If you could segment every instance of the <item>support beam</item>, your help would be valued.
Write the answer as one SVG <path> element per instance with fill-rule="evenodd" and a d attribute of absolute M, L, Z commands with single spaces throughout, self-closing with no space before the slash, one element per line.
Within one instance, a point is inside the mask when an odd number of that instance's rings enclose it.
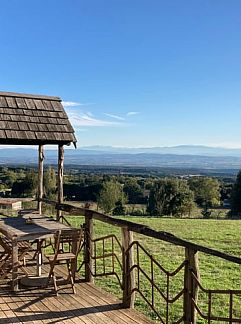
<path fill-rule="evenodd" d="M 197 305 L 198 297 L 198 285 L 195 279 L 193 278 L 192 273 L 194 273 L 198 280 L 199 282 L 200 280 L 200 276 L 198 260 L 198 252 L 195 250 L 191 250 L 193 249 L 186 248 L 185 251 L 186 265 L 185 269 L 184 282 L 184 290 L 185 288 L 184 297 L 184 317 L 185 315 L 184 322 L 186 324 L 196 324 L 197 320 L 196 315 L 196 310 L 193 302 L 194 300 Z"/>
<path fill-rule="evenodd" d="M 94 236 L 93 229 L 93 219 L 90 212 L 89 216 L 88 213 L 85 217 L 85 249 L 84 253 L 85 269 L 85 281 L 87 282 L 94 283 L 94 279 L 93 275 L 94 271 L 92 255 L 93 255 L 93 234 Z"/>
<path fill-rule="evenodd" d="M 40 201 L 43 197 L 43 172 L 44 154 L 44 147 L 43 145 L 39 145 L 39 151 L 38 168 L 38 208 L 39 214 L 42 214 L 42 202 Z"/>
<path fill-rule="evenodd" d="M 58 148 L 58 182 L 57 180 L 58 188 L 57 186 L 58 191 L 58 195 L 57 199 L 58 203 L 63 203 L 63 186 L 64 168 L 64 147 L 63 145 L 59 145 Z M 62 215 L 62 211 L 58 210 L 57 211 L 57 220 L 60 220 Z"/>
<path fill-rule="evenodd" d="M 133 245 L 130 249 L 130 247 L 133 241 L 133 232 L 128 229 L 127 227 L 123 227 L 122 230 L 122 236 L 123 258 L 123 306 L 126 308 L 134 308 L 135 295 L 134 291 L 135 285 L 135 276 L 133 267 L 134 265 L 134 260 Z"/>

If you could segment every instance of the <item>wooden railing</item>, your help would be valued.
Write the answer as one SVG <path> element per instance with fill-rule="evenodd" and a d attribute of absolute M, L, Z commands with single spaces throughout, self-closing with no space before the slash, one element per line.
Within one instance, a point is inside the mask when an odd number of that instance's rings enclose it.
<path fill-rule="evenodd" d="M 161 323 L 183 323 L 188 324 L 193 323 L 197 323 L 197 319 L 201 318 L 209 323 L 219 322 L 226 323 L 241 323 L 241 290 L 212 290 L 203 288 L 200 279 L 200 273 L 198 263 L 198 251 L 241 265 L 241 258 L 234 256 L 200 245 L 184 240 L 164 231 L 157 231 L 145 225 L 139 224 L 125 220 L 105 215 L 98 212 L 83 208 L 75 207 L 68 204 L 56 204 L 55 202 L 42 199 L 43 202 L 54 205 L 56 209 L 68 213 L 72 216 L 84 216 L 85 241 L 82 247 L 83 258 L 78 270 L 84 269 L 84 277 L 87 282 L 93 282 L 95 277 L 108 276 L 112 276 L 116 277 L 122 291 L 123 307 L 134 307 L 135 298 L 135 294 L 138 294 L 150 308 Z M 185 257 L 182 263 L 172 272 L 167 271 L 163 265 L 138 241 L 133 241 L 133 232 L 137 233 L 173 244 L 185 248 Z M 122 232 L 122 241 L 120 242 L 117 236 L 113 234 L 98 238 L 94 238 L 93 224 L 93 220 L 97 220 L 115 226 L 120 227 Z M 224 305 L 228 308 L 228 314 L 225 316 L 216 313 L 216 309 L 212 307 L 216 295 L 229 296 Z M 170 283 L 175 277 L 182 275 L 181 285 L 180 289 L 173 296 L 170 291 Z M 173 318 L 169 311 L 169 307 L 177 304 L 182 306 L 179 315 Z M 140 253 L 144 254 L 145 260 L 149 262 L 149 272 L 142 264 L 140 258 Z M 207 296 L 205 305 L 199 303 L 198 294 L 204 294 Z M 155 277 L 157 273 L 163 274 L 162 284 L 160 287 L 160 279 Z M 148 296 L 145 294 L 148 288 Z M 237 299 L 234 306 L 234 298 Z M 62 220 L 66 219 L 62 216 Z M 106 251 L 108 245 L 108 253 Z"/>

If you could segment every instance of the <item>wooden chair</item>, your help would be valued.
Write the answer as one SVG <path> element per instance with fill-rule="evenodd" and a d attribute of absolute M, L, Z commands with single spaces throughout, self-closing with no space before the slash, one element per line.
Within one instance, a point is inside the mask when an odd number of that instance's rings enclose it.
<path fill-rule="evenodd" d="M 9 273 L 11 272 L 12 266 L 12 241 L 10 240 L 6 237 L 0 237 L 0 244 L 1 248 L 0 257 L 0 279 L 2 279 L 6 278 Z M 25 264 L 25 255 L 29 253 L 31 249 L 31 245 L 29 242 L 25 241 L 20 241 L 22 242 L 18 242 L 18 257 L 19 267 L 23 267 Z"/>
<path fill-rule="evenodd" d="M 76 293 L 75 289 L 74 284 L 75 273 L 77 268 L 77 259 L 80 248 L 80 246 L 83 236 L 82 229 L 58 231 L 55 236 L 54 250 L 54 254 L 49 255 L 45 255 L 48 260 L 50 264 L 50 269 L 48 278 L 47 283 L 47 287 L 52 277 L 53 280 L 54 288 L 56 295 L 58 295 L 58 292 L 56 276 L 54 270 L 56 264 L 63 263 L 67 264 L 68 276 L 67 281 L 71 283 L 72 289 L 74 294 Z"/>

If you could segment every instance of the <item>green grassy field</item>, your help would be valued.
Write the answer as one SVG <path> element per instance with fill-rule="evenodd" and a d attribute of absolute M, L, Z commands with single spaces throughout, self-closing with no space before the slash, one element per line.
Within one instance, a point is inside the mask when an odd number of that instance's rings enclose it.
<path fill-rule="evenodd" d="M 241 221 L 237 220 L 215 220 L 185 219 L 152 218 L 140 217 L 128 217 L 128 220 L 147 225 L 157 230 L 169 232 L 181 238 L 237 256 L 241 256 Z M 201 275 L 201 282 L 204 287 L 208 289 L 241 289 L 241 285 L 240 274 L 241 266 L 232 263 L 219 258 L 206 255 L 199 253 L 199 263 Z M 139 241 L 155 258 L 166 270 L 171 271 L 175 270 L 181 263 L 184 259 L 184 249 L 155 239 L 136 234 L 134 239 Z M 121 239 L 121 233 L 119 228 L 95 221 L 94 228 L 95 237 L 100 237 L 104 235 L 112 233 Z M 115 278 L 107 277 L 109 278 L 97 278 L 96 283 L 108 291 L 121 297 L 121 291 Z M 228 300 L 220 296 L 214 300 L 213 311 L 215 315 L 227 316 L 228 312 Z M 183 271 L 178 276 L 171 280 L 170 285 L 170 296 L 175 295 L 183 285 Z M 142 311 L 153 319 L 156 319 L 156 316 L 137 294 L 136 303 L 137 308 Z M 169 311 L 171 322 L 178 318 L 182 311 L 182 299 L 171 307 Z M 155 280 L 162 291 L 165 293 L 166 277 L 155 267 Z M 150 299 L 151 290 L 148 282 L 143 276 L 141 287 L 146 297 Z M 146 272 L 150 274 L 150 260 L 143 253 L 140 257 L 141 263 Z M 155 292 L 156 300 L 156 306 L 162 315 L 165 315 L 164 305 L 159 296 Z M 234 301 L 234 313 L 237 317 L 241 317 L 241 301 L 238 299 Z M 207 298 L 204 294 L 200 294 L 200 303 L 204 312 L 207 311 L 206 302 Z M 70 219 L 73 224 L 78 225 L 81 220 L 74 217 Z M 101 269 L 102 265 L 101 261 L 96 265 Z M 97 246 L 97 250 L 101 250 L 101 246 Z M 204 321 L 199 320 L 199 323 L 204 323 Z M 108 251 L 108 246 L 106 246 L 106 251 Z"/>

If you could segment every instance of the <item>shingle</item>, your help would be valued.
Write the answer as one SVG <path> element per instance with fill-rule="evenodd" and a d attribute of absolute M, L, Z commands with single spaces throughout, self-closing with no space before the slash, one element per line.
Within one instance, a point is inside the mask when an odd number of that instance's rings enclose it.
<path fill-rule="evenodd" d="M 59 111 L 63 111 L 63 108 L 60 102 L 56 101 L 51 101 L 52 107 L 53 105 L 53 110 L 58 112 Z"/>
<path fill-rule="evenodd" d="M 25 137 L 28 139 L 32 140 L 36 139 L 35 132 L 29 131 L 27 131 L 23 132 L 25 133 Z"/>
<path fill-rule="evenodd" d="M 0 130 L 0 138 L 5 139 L 6 139 L 6 135 L 5 130 Z"/>
<path fill-rule="evenodd" d="M 8 107 L 7 102 L 5 97 L 1 96 L 0 97 L 0 107 Z"/>
<path fill-rule="evenodd" d="M 27 106 L 28 109 L 36 109 L 36 107 L 34 103 L 34 100 L 30 98 L 25 98 L 25 102 Z"/>
<path fill-rule="evenodd" d="M 48 129 L 47 124 L 38 124 L 38 127 L 39 131 L 44 132 L 48 132 Z"/>
<path fill-rule="evenodd" d="M 18 124 L 19 130 L 24 131 L 28 131 L 29 129 L 28 123 L 24 122 L 18 122 Z"/>
<path fill-rule="evenodd" d="M 46 110 L 41 100 L 36 100 L 38 99 L 34 100 L 35 105 L 37 109 L 42 110 Z"/>
<path fill-rule="evenodd" d="M 31 110 L 23 110 L 23 112 L 25 115 L 32 116 L 33 115 L 33 111 Z"/>
<path fill-rule="evenodd" d="M 26 109 L 27 107 L 26 103 L 25 102 L 24 98 L 16 98 L 16 101 L 18 108 Z"/>
<path fill-rule="evenodd" d="M 7 122 L 6 123 L 6 128 L 10 129 L 11 130 L 16 130 L 14 131 L 19 130 L 19 128 L 17 122 L 9 121 Z"/>
<path fill-rule="evenodd" d="M 8 107 L 15 108 L 17 108 L 17 106 L 15 98 L 11 97 L 6 97 L 6 102 L 7 100 Z"/>
<path fill-rule="evenodd" d="M 28 126 L 31 131 L 38 131 L 38 129 L 39 131 L 38 124 L 34 123 L 28 123 Z"/>
<path fill-rule="evenodd" d="M 6 122 L 1 120 L 0 121 L 0 129 L 4 130 L 5 128 L 6 130 Z"/>
<path fill-rule="evenodd" d="M 53 111 L 53 107 L 51 103 L 51 101 L 47 100 L 42 100 L 42 102 L 45 108 L 45 110 L 49 111 Z"/>
<path fill-rule="evenodd" d="M 35 132 L 35 135 L 38 140 L 47 140 L 47 136 L 46 138 L 47 135 L 43 132 Z"/>

